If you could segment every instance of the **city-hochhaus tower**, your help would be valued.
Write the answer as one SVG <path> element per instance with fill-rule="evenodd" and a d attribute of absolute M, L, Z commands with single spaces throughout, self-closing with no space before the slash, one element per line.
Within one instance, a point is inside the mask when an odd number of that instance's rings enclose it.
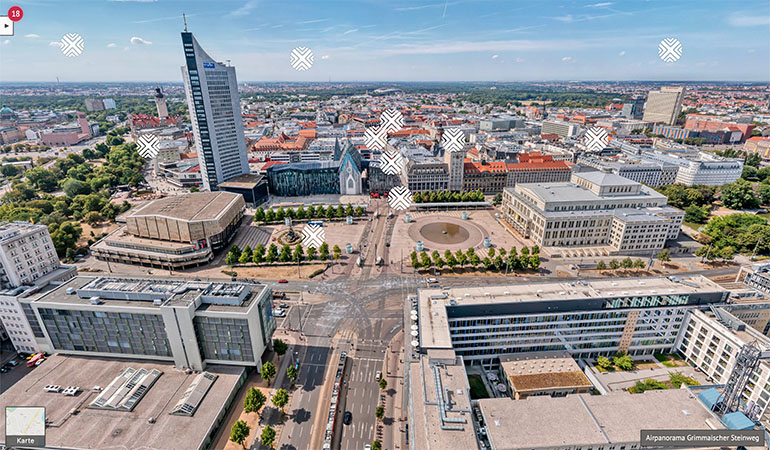
<path fill-rule="evenodd" d="M 213 60 L 201 47 L 193 35 L 185 30 L 181 33 L 186 63 L 182 70 L 184 84 L 204 188 L 213 191 L 217 190 L 220 183 L 237 176 L 249 173 L 249 169 L 235 68 Z"/>

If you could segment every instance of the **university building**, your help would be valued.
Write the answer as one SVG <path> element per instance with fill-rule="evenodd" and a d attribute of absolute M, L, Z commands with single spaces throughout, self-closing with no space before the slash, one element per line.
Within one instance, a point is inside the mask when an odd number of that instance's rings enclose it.
<path fill-rule="evenodd" d="M 649 255 L 663 248 L 667 240 L 676 239 L 679 234 L 684 213 L 678 209 L 666 206 L 667 198 L 646 186 L 611 173 L 601 172 L 573 173 L 570 183 L 554 183 L 519 184 L 513 188 L 506 188 L 503 193 L 502 213 L 505 220 L 519 233 L 541 247 L 552 248 L 552 252 L 565 247 L 601 247 L 598 253 L 642 254 Z"/>

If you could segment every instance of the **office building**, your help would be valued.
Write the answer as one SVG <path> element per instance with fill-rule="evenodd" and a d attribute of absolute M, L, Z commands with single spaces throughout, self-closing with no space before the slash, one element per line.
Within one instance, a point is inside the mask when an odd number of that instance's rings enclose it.
<path fill-rule="evenodd" d="M 624 352 L 634 356 L 673 351 L 686 312 L 690 309 L 727 301 L 729 292 L 704 276 L 679 277 L 626 278 L 568 282 L 555 282 L 476 287 L 467 286 L 445 289 L 421 289 L 413 307 L 417 317 L 419 350 L 452 350 L 468 364 L 482 365 L 489 370 L 499 368 L 501 355 L 530 352 L 567 351 L 574 358 L 592 358 Z"/>
<path fill-rule="evenodd" d="M 727 382 L 738 353 L 745 345 L 756 342 L 762 350 L 758 366 L 753 372 L 741 400 L 747 405 L 750 418 L 757 420 L 770 420 L 768 408 L 770 399 L 770 339 L 761 332 L 749 327 L 725 308 L 716 308 L 688 311 L 682 324 L 682 331 L 676 342 L 676 348 L 688 363 L 700 370 L 717 384 L 723 384 Z"/>
<path fill-rule="evenodd" d="M 767 160 L 770 159 L 770 137 L 755 136 L 746 140 L 746 141 L 743 147 L 744 151 L 748 154 L 756 153 L 760 155 L 763 160 Z"/>
<path fill-rule="evenodd" d="M 643 97 L 634 97 L 627 103 L 623 104 L 622 110 L 622 114 L 625 118 L 638 120 L 642 119 L 644 111 L 644 104 L 645 102 Z"/>
<path fill-rule="evenodd" d="M 544 121 L 541 128 L 541 135 L 555 134 L 562 138 L 569 138 L 577 135 L 579 130 L 579 126 L 575 124 L 562 121 Z"/>
<path fill-rule="evenodd" d="M 50 353 L 163 361 L 171 362 L 179 369 L 204 370 L 208 364 L 231 365 L 250 367 L 261 367 L 261 356 L 271 343 L 276 324 L 272 315 L 271 290 L 267 285 L 249 282 L 193 281 L 168 278 L 131 278 L 111 277 L 76 277 L 60 285 L 46 289 L 35 295 L 19 300 L 30 313 L 27 318 L 43 351 Z"/>
<path fill-rule="evenodd" d="M 681 111 L 683 99 L 685 94 L 685 87 L 663 87 L 657 91 L 650 91 L 644 109 L 643 119 L 645 122 L 660 123 L 668 125 L 675 125 L 678 117 Z"/>
<path fill-rule="evenodd" d="M 605 159 L 590 155 L 582 155 L 578 157 L 578 163 L 583 166 L 592 168 L 601 171 L 608 171 L 614 174 L 655 188 L 676 183 L 679 166 L 672 164 L 663 162 L 647 161 L 631 156 L 621 159 Z"/>
<path fill-rule="evenodd" d="M 99 260 L 156 267 L 176 269 L 204 264 L 213 259 L 214 251 L 224 248 L 234 236 L 239 227 L 245 211 L 244 195 L 228 192 L 203 192 L 186 194 L 154 200 L 134 208 L 125 215 L 125 225 L 112 232 L 91 246 L 92 253 Z"/>
<path fill-rule="evenodd" d="M 85 105 L 88 112 L 101 111 L 105 109 L 105 105 L 101 99 L 85 98 Z"/>
<path fill-rule="evenodd" d="M 445 149 L 444 152 L 444 163 L 446 164 L 448 176 L 447 183 L 447 189 L 451 191 L 460 191 L 464 189 L 463 177 L 464 173 L 464 167 L 465 151 L 452 152 Z"/>
<path fill-rule="evenodd" d="M 111 109 L 116 109 L 116 102 L 111 98 L 106 98 L 102 100 L 104 107 L 104 109 L 108 110 Z"/>
<path fill-rule="evenodd" d="M 205 52 L 191 33 L 185 30 L 182 35 L 186 65 L 181 68 L 189 110 L 204 188 L 211 191 L 217 190 L 219 183 L 249 172 L 245 140 L 235 68 L 216 61 Z"/>
<path fill-rule="evenodd" d="M 586 253 L 586 248 L 592 248 L 587 254 L 639 254 L 650 255 L 663 248 L 667 240 L 676 239 L 679 234 L 684 213 L 678 209 L 666 206 L 667 200 L 665 196 L 644 185 L 607 172 L 573 173 L 570 182 L 554 183 L 517 184 L 514 188 L 506 188 L 503 193 L 502 216 L 519 233 L 545 249 L 547 253 L 558 254 L 570 247 L 578 248 L 580 252 Z"/>
<path fill-rule="evenodd" d="M 683 128 L 701 132 L 703 131 L 712 132 L 724 131 L 737 132 L 736 137 L 729 142 L 745 143 L 751 136 L 754 129 L 754 125 L 750 123 L 738 123 L 724 120 L 724 116 L 715 116 L 696 114 L 688 114 Z"/>
<path fill-rule="evenodd" d="M 513 128 L 524 128 L 526 122 L 521 118 L 493 118 L 489 119 L 483 119 L 479 121 L 479 130 L 482 131 L 492 132 L 503 131 L 507 131 Z"/>
<path fill-rule="evenodd" d="M 681 155 L 659 151 L 645 151 L 641 154 L 643 159 L 660 163 L 678 166 L 676 182 L 687 186 L 700 185 L 719 186 L 735 182 L 741 177 L 743 169 L 743 158 L 725 158 L 709 153 L 699 152 L 691 156 L 685 154 Z"/>
<path fill-rule="evenodd" d="M 464 164 L 463 190 L 469 191 L 480 190 L 485 194 L 493 194 L 501 192 L 506 187 L 512 187 L 519 183 L 532 183 L 565 182 L 569 180 L 572 172 L 570 166 L 564 161 L 554 161 L 552 155 L 544 155 L 538 152 L 520 153 L 518 156 L 519 162 L 488 161 L 473 162 L 467 159 Z"/>
<path fill-rule="evenodd" d="M 401 155 L 406 159 L 405 167 L 401 174 L 401 184 L 406 186 L 412 192 L 442 190 L 447 190 L 449 183 L 449 165 L 444 161 L 434 156 L 431 152 L 424 148 L 419 147 L 400 148 Z"/>
<path fill-rule="evenodd" d="M 87 120 L 85 113 L 76 112 L 76 122 L 73 124 L 64 125 L 42 130 L 40 136 L 42 144 L 53 147 L 58 146 L 69 146 L 74 145 L 93 136 L 93 131 Z"/>
<path fill-rule="evenodd" d="M 697 133 L 693 133 L 692 130 L 687 129 L 673 126 L 663 125 L 657 125 L 654 126 L 652 130 L 652 134 L 655 135 L 663 136 L 668 139 L 677 140 L 683 141 L 689 138 L 697 136 Z"/>
<path fill-rule="evenodd" d="M 26 311 L 19 302 L 19 298 L 29 296 L 45 286 L 71 278 L 76 275 L 76 267 L 62 265 L 60 262 L 46 226 L 22 222 L 5 222 L 0 225 L 0 321 L 6 333 L 17 352 L 34 352 L 38 350 L 32 329 L 25 318 Z"/>

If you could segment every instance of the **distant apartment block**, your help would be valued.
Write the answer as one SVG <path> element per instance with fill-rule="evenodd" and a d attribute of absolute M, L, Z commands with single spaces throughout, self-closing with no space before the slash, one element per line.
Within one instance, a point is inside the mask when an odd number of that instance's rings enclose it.
<path fill-rule="evenodd" d="M 744 150 L 746 153 L 753 154 L 755 153 L 760 155 L 762 159 L 766 160 L 770 159 L 770 137 L 755 136 L 747 139 L 744 145 Z"/>
<path fill-rule="evenodd" d="M 679 234 L 684 213 L 678 209 L 666 206 L 667 198 L 646 186 L 611 173 L 601 172 L 572 173 L 571 182 L 553 183 L 519 184 L 512 188 L 506 188 L 503 193 L 502 213 L 504 219 L 519 233 L 541 247 L 552 248 L 546 251 L 560 252 L 569 247 L 597 247 L 600 254 L 650 254 L 663 248 L 667 240 L 676 239 Z"/>
<path fill-rule="evenodd" d="M 692 134 L 693 138 L 698 133 L 693 133 L 692 130 L 682 128 L 673 126 L 661 125 L 655 125 L 652 130 L 652 135 L 661 135 L 669 139 L 676 140 L 684 140 L 690 138 Z"/>
<path fill-rule="evenodd" d="M 40 135 L 41 141 L 43 145 L 52 146 L 66 146 L 75 145 L 82 141 L 92 137 L 93 133 L 85 114 L 79 111 L 76 115 L 76 123 L 71 125 L 59 126 L 43 130 Z"/>
<path fill-rule="evenodd" d="M 623 104 L 622 110 L 622 114 L 625 118 L 638 120 L 643 118 L 644 110 L 644 105 L 645 101 L 643 97 L 634 97 L 627 103 Z"/>
<path fill-rule="evenodd" d="M 685 94 L 685 87 L 664 87 L 657 91 L 650 91 L 644 109 L 643 119 L 645 122 L 660 123 L 668 125 L 674 125 L 681 111 L 683 99 Z"/>
<path fill-rule="evenodd" d="M 557 135 L 561 138 L 568 138 L 576 136 L 579 130 L 579 126 L 575 124 L 561 121 L 544 121 L 541 128 L 541 135 L 548 135 L 553 134 Z"/>
<path fill-rule="evenodd" d="M 236 233 L 245 212 L 245 198 L 240 194 L 225 192 L 191 193 L 155 200 L 131 209 L 125 217 L 126 225 L 117 229 L 93 245 L 90 250 L 98 260 L 165 268 L 177 269 L 208 263 L 213 257 L 213 252 L 226 246 Z"/>
<path fill-rule="evenodd" d="M 645 151 L 641 154 L 643 159 L 660 163 L 678 166 L 676 182 L 687 186 L 700 185 L 719 186 L 737 181 L 742 174 L 744 160 L 735 158 L 725 158 L 705 152 L 699 152 L 692 156 L 684 155 L 680 156 L 670 153 L 666 153 L 659 151 Z"/>
<path fill-rule="evenodd" d="M 656 162 L 630 158 L 625 160 L 609 160 L 587 155 L 581 155 L 578 159 L 579 164 L 599 170 L 610 171 L 615 174 L 639 183 L 645 184 L 655 188 L 675 183 L 679 167 L 672 164 Z"/>
<path fill-rule="evenodd" d="M 713 132 L 725 131 L 726 132 L 739 132 L 735 140 L 732 139 L 729 141 L 743 143 L 750 137 L 755 126 L 750 123 L 739 123 L 722 120 L 725 118 L 719 116 L 713 116 L 697 114 L 688 114 L 685 123 L 684 128 L 689 130 Z"/>

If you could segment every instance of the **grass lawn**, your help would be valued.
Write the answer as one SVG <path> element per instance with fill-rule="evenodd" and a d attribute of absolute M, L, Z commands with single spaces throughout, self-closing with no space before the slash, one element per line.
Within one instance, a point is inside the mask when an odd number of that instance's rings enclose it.
<path fill-rule="evenodd" d="M 482 399 L 489 398 L 489 395 L 482 380 L 480 375 L 474 374 L 468 374 L 468 380 L 470 388 L 470 394 L 472 399 Z"/>
<path fill-rule="evenodd" d="M 671 368 L 685 366 L 686 364 L 678 355 L 673 353 L 665 354 L 656 353 L 654 356 L 656 360 L 657 360 L 665 366 Z"/>
<path fill-rule="evenodd" d="M 683 226 L 684 225 L 696 231 L 699 231 L 699 228 L 703 227 L 706 224 L 698 224 L 690 222 L 683 222 Z"/>

